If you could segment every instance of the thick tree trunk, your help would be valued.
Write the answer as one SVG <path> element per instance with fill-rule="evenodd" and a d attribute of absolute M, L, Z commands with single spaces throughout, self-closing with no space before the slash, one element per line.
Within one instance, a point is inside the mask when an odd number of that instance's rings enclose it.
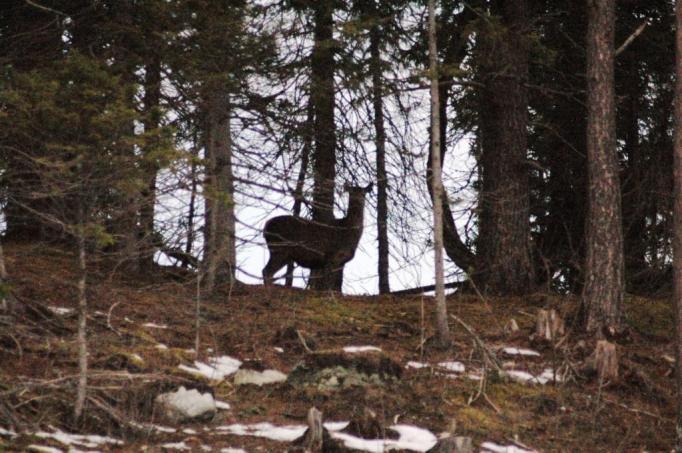
<path fill-rule="evenodd" d="M 155 215 L 157 174 L 159 170 L 159 165 L 153 153 L 155 147 L 152 143 L 145 151 L 144 162 L 144 188 L 141 193 L 140 226 L 141 246 L 140 259 L 142 268 L 151 268 L 153 264 L 154 253 L 158 245 L 155 237 L 154 222 Z M 144 104 L 145 114 L 145 133 L 160 127 L 161 115 L 160 108 L 161 86 L 161 62 L 158 55 L 153 55 L 149 63 L 146 67 Z"/>
<path fill-rule="evenodd" d="M 443 187 L 441 175 L 440 111 L 438 78 L 438 61 L 435 12 L 435 0 L 429 0 L 428 7 L 429 59 L 430 85 L 431 127 L 431 137 L 432 175 L 434 234 L 435 261 L 434 265 L 435 273 L 435 300 L 436 304 L 435 321 L 438 345 L 442 347 L 448 347 L 451 343 L 444 288 L 443 232 Z"/>
<path fill-rule="evenodd" d="M 235 275 L 236 258 L 234 198 L 234 179 L 232 173 L 232 147 L 230 131 L 230 111 L 229 96 L 219 90 L 212 90 L 208 97 L 208 125 L 206 155 L 208 159 L 206 197 L 209 202 L 207 216 L 208 223 L 205 254 L 205 275 L 204 280 L 205 288 L 208 294 L 212 293 L 216 284 L 223 284 L 233 282 Z"/>
<path fill-rule="evenodd" d="M 386 167 L 386 151 L 385 146 L 386 138 L 384 122 L 383 101 L 383 79 L 380 49 L 381 31 L 379 25 L 375 24 L 370 28 L 370 70 L 372 77 L 372 93 L 374 113 L 374 121 L 376 152 L 376 177 L 378 193 L 377 197 L 377 226 L 379 294 L 385 294 L 390 292 L 389 275 L 389 246 L 387 228 L 388 211 L 387 198 L 387 191 L 388 187 Z"/>
<path fill-rule="evenodd" d="M 674 255 L 673 265 L 674 269 L 674 284 L 676 339 L 676 378 L 677 400 L 676 451 L 682 451 L 682 2 L 677 0 L 675 8 L 676 16 L 676 48 L 675 71 L 676 78 L 674 103 L 675 109 L 674 156 L 674 231 L 673 239 Z"/>
<path fill-rule="evenodd" d="M 588 310 L 587 331 L 600 333 L 603 328 L 619 332 L 621 325 L 621 307 L 624 290 L 624 270 L 620 188 L 616 150 L 614 86 L 614 42 L 615 0 L 588 0 L 587 64 L 588 100 L 588 129 L 587 134 L 589 201 L 586 234 L 585 284 L 582 295 L 583 303 Z"/>
<path fill-rule="evenodd" d="M 493 13 L 500 15 L 501 25 L 484 24 L 479 45 L 481 81 L 484 85 L 480 93 L 479 116 L 479 130 L 482 148 L 479 162 L 482 185 L 479 201 L 480 225 L 477 247 L 478 258 L 474 278 L 481 289 L 494 294 L 523 294 L 529 291 L 534 280 L 530 249 L 529 190 L 527 159 L 528 97 L 525 85 L 528 75 L 529 44 L 526 34 L 528 30 L 527 0 L 506 0 L 494 3 Z"/>
<path fill-rule="evenodd" d="M 313 220 L 323 223 L 331 223 L 334 218 L 334 200 L 336 149 L 336 139 L 334 115 L 335 100 L 334 83 L 335 64 L 334 59 L 333 23 L 334 0 L 320 0 L 315 4 L 314 17 L 315 22 L 314 33 L 314 44 L 311 61 L 312 77 L 311 95 L 314 111 L 314 136 L 313 175 L 314 179 L 313 198 Z M 329 274 L 322 271 L 310 271 L 311 286 L 315 289 L 322 290 L 328 289 L 341 290 L 342 280 L 342 268 Z"/>

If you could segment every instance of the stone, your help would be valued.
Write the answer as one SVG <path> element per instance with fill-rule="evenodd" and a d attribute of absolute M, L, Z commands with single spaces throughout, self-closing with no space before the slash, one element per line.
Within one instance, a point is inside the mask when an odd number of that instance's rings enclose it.
<path fill-rule="evenodd" d="M 188 390 L 182 385 L 177 391 L 160 394 L 155 399 L 155 409 L 160 413 L 163 418 L 172 423 L 182 423 L 192 421 L 205 420 L 209 420 L 215 415 L 217 410 L 215 401 L 211 393 L 202 393 L 195 389 Z"/>
<path fill-rule="evenodd" d="M 270 369 L 260 371 L 244 369 L 240 369 L 234 376 L 234 385 L 245 385 L 249 384 L 253 385 L 262 386 L 268 384 L 283 382 L 287 380 L 287 375 L 279 371 Z"/>

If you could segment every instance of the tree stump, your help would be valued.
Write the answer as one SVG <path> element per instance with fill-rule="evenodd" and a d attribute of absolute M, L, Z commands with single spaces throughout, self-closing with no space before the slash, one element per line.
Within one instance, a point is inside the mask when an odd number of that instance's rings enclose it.
<path fill-rule="evenodd" d="M 540 309 L 537 314 L 535 336 L 538 339 L 549 341 L 555 341 L 565 334 L 565 327 L 564 322 L 554 308 L 549 310 Z"/>
<path fill-rule="evenodd" d="M 323 425 L 322 413 L 313 406 L 309 411 L 307 417 L 308 428 L 304 434 L 293 442 L 291 447 L 285 451 L 292 453 L 294 452 L 315 453 L 345 453 L 349 451 L 338 442 L 332 438 Z"/>
<path fill-rule="evenodd" d="M 509 335 L 513 335 L 517 334 L 520 330 L 520 329 L 515 319 L 511 318 L 507 323 L 504 328 L 504 330 L 505 334 Z"/>
<path fill-rule="evenodd" d="M 600 383 L 616 380 L 618 379 L 618 359 L 616 345 L 605 340 L 599 340 L 596 345 L 594 356 L 594 363 Z"/>

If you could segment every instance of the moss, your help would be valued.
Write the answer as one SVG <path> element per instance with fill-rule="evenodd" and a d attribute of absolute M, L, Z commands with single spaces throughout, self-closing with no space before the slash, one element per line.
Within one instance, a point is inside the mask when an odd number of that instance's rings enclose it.
<path fill-rule="evenodd" d="M 632 328 L 641 334 L 663 340 L 670 340 L 675 330 L 674 325 L 674 317 L 671 302 L 666 299 L 648 299 L 637 297 L 627 297 L 625 301 L 626 322 Z"/>

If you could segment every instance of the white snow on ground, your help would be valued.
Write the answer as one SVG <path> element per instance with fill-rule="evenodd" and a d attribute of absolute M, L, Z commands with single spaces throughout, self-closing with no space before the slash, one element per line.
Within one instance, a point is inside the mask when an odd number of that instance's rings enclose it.
<path fill-rule="evenodd" d="M 372 352 L 382 352 L 381 348 L 374 346 L 346 346 L 343 348 L 344 352 L 351 353 Z"/>
<path fill-rule="evenodd" d="M 216 399 L 215 404 L 216 408 L 220 410 L 229 410 L 231 407 L 229 403 L 223 401 L 217 400 Z"/>
<path fill-rule="evenodd" d="M 438 363 L 438 366 L 451 372 L 461 373 L 465 371 L 465 366 L 461 362 L 453 361 L 449 361 L 445 362 L 442 362 Z"/>
<path fill-rule="evenodd" d="M 210 358 L 209 364 L 197 361 L 194 362 L 194 367 L 183 365 L 179 365 L 179 369 L 192 374 L 196 374 L 204 376 L 212 380 L 218 381 L 222 381 L 225 377 L 235 373 L 243 363 L 239 360 L 228 356 Z"/>
<path fill-rule="evenodd" d="M 326 422 L 323 424 L 326 429 L 330 431 L 339 431 L 344 429 L 349 425 L 349 421 L 341 421 L 339 422 Z"/>
<path fill-rule="evenodd" d="M 164 324 L 159 324 L 148 322 L 150 323 L 147 323 L 143 324 L 143 327 L 161 329 L 168 329 L 168 325 Z"/>
<path fill-rule="evenodd" d="M 294 425 L 276 426 L 267 422 L 250 425 L 238 424 L 220 426 L 215 429 L 217 430 L 235 435 L 261 437 L 283 442 L 291 442 L 305 433 L 306 427 L 301 425 Z"/>
<path fill-rule="evenodd" d="M 529 373 L 525 371 L 517 370 L 509 370 L 505 373 L 513 380 L 522 383 L 527 383 L 544 385 L 554 380 L 554 370 L 550 368 L 546 368 L 541 374 L 536 376 Z M 555 380 L 560 383 L 562 380 L 561 376 L 557 375 Z"/>
<path fill-rule="evenodd" d="M 155 348 L 159 350 L 167 350 L 169 349 L 167 345 L 160 343 L 155 345 Z"/>
<path fill-rule="evenodd" d="M 429 367 L 429 364 L 415 361 L 408 361 L 406 365 L 406 368 L 410 368 L 419 369 Z"/>
<path fill-rule="evenodd" d="M 17 436 L 17 433 L 15 431 L 6 429 L 1 427 L 0 428 L 0 436 L 9 437 L 13 437 Z"/>
<path fill-rule="evenodd" d="M 280 347 L 274 347 L 274 350 L 279 353 L 284 353 L 284 349 Z"/>
<path fill-rule="evenodd" d="M 32 452 L 47 453 L 63 453 L 63 451 L 57 448 L 47 446 L 43 446 L 32 444 L 27 447 L 27 450 Z"/>
<path fill-rule="evenodd" d="M 513 445 L 503 446 L 497 444 L 492 442 L 484 442 L 481 446 L 481 452 L 484 453 L 536 453 L 536 450 L 529 450 L 518 447 Z"/>
<path fill-rule="evenodd" d="M 182 430 L 183 433 L 189 435 L 195 435 L 199 433 L 195 430 L 190 428 L 187 428 Z"/>
<path fill-rule="evenodd" d="M 46 306 L 47 309 L 55 314 L 63 316 L 68 315 L 74 312 L 74 310 L 70 308 L 61 307 L 53 306 Z"/>
<path fill-rule="evenodd" d="M 123 445 L 122 441 L 110 437 L 95 435 L 84 435 L 67 433 L 57 429 L 51 433 L 41 431 L 33 433 L 34 436 L 44 439 L 52 439 L 64 445 L 70 446 L 73 445 L 89 448 L 95 448 L 99 446 L 107 444 L 114 445 Z"/>
<path fill-rule="evenodd" d="M 232 448 L 222 448 L 220 451 L 220 453 L 247 453 L 246 451 L 242 449 Z"/>
<path fill-rule="evenodd" d="M 161 447 L 166 449 L 173 450 L 189 450 L 191 449 L 184 441 L 182 442 L 172 443 L 168 443 L 161 445 Z"/>
<path fill-rule="evenodd" d="M 538 356 L 542 355 L 538 352 L 530 349 L 519 348 L 513 347 L 504 347 L 503 349 L 502 347 L 502 352 L 508 355 L 512 355 L 533 356 Z"/>
<path fill-rule="evenodd" d="M 332 437 L 343 442 L 347 448 L 378 453 L 394 449 L 400 449 L 423 452 L 428 450 L 436 444 L 437 440 L 436 436 L 428 430 L 408 425 L 394 425 L 389 427 L 400 435 L 400 439 L 364 439 L 348 434 L 337 431 L 347 426 L 349 422 L 328 422 L 323 425 L 329 430 Z M 293 425 L 277 426 L 267 422 L 250 425 L 239 424 L 220 426 L 215 429 L 221 432 L 236 435 L 241 435 L 267 438 L 272 440 L 284 442 L 291 442 L 304 434 L 307 428 L 301 425 Z"/>

